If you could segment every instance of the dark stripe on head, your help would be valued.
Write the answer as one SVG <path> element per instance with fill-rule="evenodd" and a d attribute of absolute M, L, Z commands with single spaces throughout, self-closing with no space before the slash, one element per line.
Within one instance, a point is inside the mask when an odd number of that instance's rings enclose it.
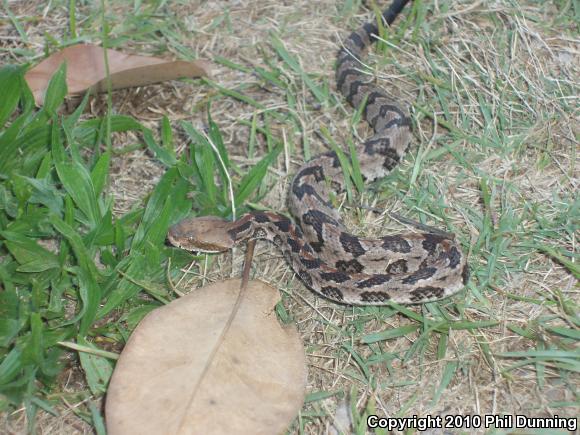
<path fill-rule="evenodd" d="M 233 239 L 236 240 L 238 234 L 244 232 L 249 229 L 252 224 L 253 223 L 249 220 L 248 220 L 241 225 L 232 229 L 228 231 L 228 235 Z"/>
<path fill-rule="evenodd" d="M 266 213 L 258 211 L 259 212 L 252 212 L 251 214 L 256 222 L 261 223 L 263 223 L 270 222 L 270 218 Z"/>
<path fill-rule="evenodd" d="M 409 275 L 409 276 L 402 280 L 402 283 L 407 284 L 414 284 L 421 280 L 424 280 L 430 278 L 437 272 L 437 268 L 433 267 L 427 267 L 429 268 L 420 269 L 413 273 Z"/>

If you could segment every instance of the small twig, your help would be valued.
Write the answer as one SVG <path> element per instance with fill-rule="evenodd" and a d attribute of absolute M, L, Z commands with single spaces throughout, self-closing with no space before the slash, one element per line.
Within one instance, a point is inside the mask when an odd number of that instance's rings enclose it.
<path fill-rule="evenodd" d="M 397 221 L 400 223 L 412 226 L 419 230 L 440 235 L 446 237 L 451 238 L 455 238 L 455 234 L 441 230 L 435 227 L 433 227 L 403 216 L 398 213 L 385 211 L 379 208 L 361 205 L 356 206 L 362 209 L 369 210 L 376 213 L 381 214 L 384 212 L 392 219 Z"/>
<path fill-rule="evenodd" d="M 215 153 L 224 171 L 224 173 L 227 179 L 232 213 L 232 220 L 236 220 L 236 211 L 232 180 L 231 179 L 228 169 L 225 164 L 222 158 L 218 148 L 213 142 L 209 136 L 203 130 L 202 132 L 205 138 Z"/>
<path fill-rule="evenodd" d="M 172 291 L 180 297 L 184 297 L 184 293 L 178 290 L 177 289 L 174 284 L 171 277 L 170 273 L 171 267 L 171 259 L 169 256 L 166 271 L 166 278 L 168 282 L 168 284 Z"/>
<path fill-rule="evenodd" d="M 184 409 L 189 409 L 195 398 L 200 388 L 201 383 L 206 377 L 210 367 L 214 362 L 217 354 L 223 344 L 232 324 L 238 313 L 248 283 L 253 255 L 256 241 L 252 239 L 248 244 L 245 258 L 244 267 L 242 274 L 242 279 L 239 291 L 235 302 L 232 308 L 229 316 L 211 352 L 206 361 L 206 363 L 192 391 L 192 393 L 189 399 L 189 405 Z M 186 424 L 185 417 L 181 418 L 180 433 L 184 424 Z"/>
<path fill-rule="evenodd" d="M 249 279 L 251 267 L 254 251 L 256 240 L 250 240 L 247 245 L 247 247 L 242 275 L 242 280 L 240 288 L 240 294 L 246 289 Z"/>

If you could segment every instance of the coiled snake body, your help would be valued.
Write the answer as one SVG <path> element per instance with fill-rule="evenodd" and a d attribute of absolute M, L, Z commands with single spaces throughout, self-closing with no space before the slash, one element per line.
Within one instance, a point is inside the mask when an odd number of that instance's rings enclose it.
<path fill-rule="evenodd" d="M 232 222 L 211 216 L 186 219 L 170 228 L 168 239 L 173 245 L 192 251 L 220 252 L 229 249 L 238 243 L 252 239 L 268 239 L 280 248 L 295 271 L 306 285 L 325 297 L 340 303 L 356 305 L 382 305 L 391 301 L 399 303 L 421 303 L 448 297 L 463 288 L 468 278 L 468 267 L 459 245 L 453 237 L 437 231 L 404 233 L 375 239 L 357 237 L 346 230 L 336 210 L 329 201 L 329 186 L 336 190 L 343 189 L 342 172 L 338 157 L 334 152 L 327 152 L 316 157 L 301 167 L 293 179 L 289 196 L 289 209 L 297 223 L 281 214 L 270 212 L 251 212 Z M 368 82 L 359 70 L 362 52 L 374 41 L 378 30 L 376 25 L 367 23 L 348 37 L 338 54 L 336 73 L 337 86 L 349 103 L 356 107 L 365 102 L 363 114 L 376 133 L 364 143 L 357 155 L 362 173 L 367 182 L 385 176 L 397 165 L 409 147 L 411 132 L 411 122 L 406 110 L 398 106 L 383 90 Z M 391 24 L 408 0 L 397 0 L 382 14 L 386 23 Z"/>

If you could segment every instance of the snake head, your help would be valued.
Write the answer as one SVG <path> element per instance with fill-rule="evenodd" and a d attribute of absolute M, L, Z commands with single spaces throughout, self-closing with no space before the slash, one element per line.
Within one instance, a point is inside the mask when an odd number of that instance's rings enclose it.
<path fill-rule="evenodd" d="M 196 251 L 212 253 L 227 251 L 233 247 L 234 241 L 228 232 L 231 227 L 231 222 L 221 218 L 213 216 L 204 216 L 185 219 L 170 228 L 167 237 L 171 244 L 182 249 L 189 251 Z"/>

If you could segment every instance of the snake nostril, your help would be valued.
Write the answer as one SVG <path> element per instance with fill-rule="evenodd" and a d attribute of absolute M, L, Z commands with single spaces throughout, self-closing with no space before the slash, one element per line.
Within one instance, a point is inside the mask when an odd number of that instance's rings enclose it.
<path fill-rule="evenodd" d="M 452 242 L 453 236 L 416 222 L 404 219 L 424 232 L 420 234 L 394 234 L 375 239 L 360 237 L 348 233 L 339 218 L 330 190 L 344 191 L 345 182 L 340 181 L 342 173 L 340 152 L 331 151 L 314 158 L 300 168 L 290 183 L 289 207 L 296 220 L 294 225 L 286 216 L 266 211 L 253 211 L 232 222 L 215 216 L 205 216 L 186 219 L 169 229 L 169 243 L 192 252 L 218 253 L 229 250 L 237 243 L 253 239 L 268 238 L 277 246 L 281 246 L 283 253 L 306 286 L 337 302 L 359 305 L 383 305 L 390 302 L 405 303 L 427 302 L 449 296 L 458 290 L 460 280 L 467 282 L 469 271 L 458 245 Z M 400 161 L 409 147 L 411 136 L 411 122 L 407 110 L 400 107 L 385 91 L 369 82 L 359 68 L 363 51 L 376 40 L 377 27 L 370 22 L 348 36 L 338 56 L 336 67 L 337 88 L 350 103 L 359 109 L 374 131 L 374 135 L 367 140 L 357 154 L 360 173 L 364 181 L 373 181 L 389 173 Z M 387 24 L 391 23 L 409 0 L 397 0 L 382 14 Z"/>

